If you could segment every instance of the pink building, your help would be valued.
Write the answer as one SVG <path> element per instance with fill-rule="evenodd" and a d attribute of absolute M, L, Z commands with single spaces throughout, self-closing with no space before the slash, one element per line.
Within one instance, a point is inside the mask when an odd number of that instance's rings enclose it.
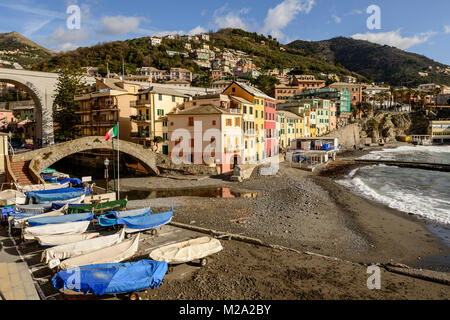
<path fill-rule="evenodd" d="M 226 173 L 232 170 L 234 166 L 241 163 L 244 148 L 241 129 L 242 115 L 230 109 L 224 109 L 211 104 L 203 104 L 183 110 L 178 110 L 168 114 L 169 136 L 169 155 L 175 162 L 180 161 L 190 163 L 203 165 L 218 166 L 221 168 L 221 173 Z"/>
<path fill-rule="evenodd" d="M 264 107 L 264 118 L 265 140 L 265 149 L 263 158 L 270 157 L 277 155 L 279 149 L 277 145 L 276 130 L 276 103 L 275 99 L 271 100 L 265 98 Z"/>
<path fill-rule="evenodd" d="M 336 130 L 337 126 L 337 103 L 333 101 L 330 101 L 329 120 L 329 130 L 331 131 Z"/>

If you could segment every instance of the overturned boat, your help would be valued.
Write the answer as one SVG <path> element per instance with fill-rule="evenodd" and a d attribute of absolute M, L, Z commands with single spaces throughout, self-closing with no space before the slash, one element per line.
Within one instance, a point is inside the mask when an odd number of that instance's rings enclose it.
<path fill-rule="evenodd" d="M 97 232 L 92 233 L 82 233 L 66 235 L 49 235 L 35 236 L 35 238 L 41 246 L 46 247 L 58 246 L 82 241 L 96 238 L 101 234 Z"/>
<path fill-rule="evenodd" d="M 69 187 L 69 183 L 49 183 L 51 184 L 46 184 L 32 185 L 22 186 L 18 184 L 14 184 L 17 190 L 24 192 L 39 191 L 57 189 L 65 188 Z"/>
<path fill-rule="evenodd" d="M 83 266 L 95 264 L 113 263 L 117 263 L 125 260 L 130 258 L 138 251 L 139 241 L 139 234 L 130 239 L 104 249 L 98 250 L 82 255 L 65 260 L 60 263 L 59 268 L 62 270 Z"/>
<path fill-rule="evenodd" d="M 168 269 L 167 263 L 148 260 L 141 260 L 141 261 L 129 263 L 114 263 L 90 265 L 83 266 L 74 270 L 64 270 L 55 275 L 52 279 L 52 283 L 55 289 L 65 292 L 69 290 L 77 293 L 100 295 L 107 295 L 127 293 L 144 290 L 149 288 L 154 289 L 161 285 L 163 279 Z M 73 280 L 75 271 L 79 277 L 75 284 Z"/>
<path fill-rule="evenodd" d="M 148 230 L 156 228 L 164 225 L 169 223 L 172 219 L 173 215 L 173 206 L 170 211 L 156 214 L 145 215 L 124 217 L 118 217 L 116 221 L 118 225 L 125 225 L 126 229 L 125 230 L 126 233 L 134 233 Z"/>
<path fill-rule="evenodd" d="M 26 196 L 23 192 L 16 190 L 11 189 L 9 190 L 5 190 L 1 192 L 0 193 L 0 206 L 17 205 L 21 205 L 26 204 L 27 197 Z"/>
<path fill-rule="evenodd" d="M 109 227 L 117 225 L 117 219 L 120 218 L 134 217 L 143 216 L 149 215 L 151 212 L 151 208 L 149 207 L 147 208 L 137 209 L 133 210 L 121 211 L 120 212 L 116 211 L 111 211 L 106 214 L 102 215 L 97 218 L 98 220 L 99 225 L 103 227 Z"/>
<path fill-rule="evenodd" d="M 165 261 L 170 264 L 179 264 L 189 262 L 196 260 L 201 260 L 211 255 L 219 252 L 223 250 L 223 248 L 219 240 L 209 237 L 203 237 L 195 239 L 177 243 L 155 249 L 149 254 L 150 258 L 157 261 Z M 202 266 L 207 263 L 202 261 Z"/>
<path fill-rule="evenodd" d="M 82 255 L 118 244 L 124 240 L 125 235 L 124 228 L 121 231 L 115 234 L 107 236 L 99 237 L 78 242 L 61 245 L 46 249 L 42 254 L 41 261 L 42 262 L 49 265 L 49 268 L 54 268 L 60 265 L 60 261 L 66 259 L 73 257 Z"/>
<path fill-rule="evenodd" d="M 79 222 L 75 222 L 58 224 L 54 224 L 25 228 L 23 231 L 23 236 L 25 240 L 31 240 L 36 239 L 34 238 L 38 236 L 53 235 L 70 235 L 84 233 L 87 229 L 91 221 L 81 221 Z"/>
<path fill-rule="evenodd" d="M 23 216 L 20 219 L 18 215 L 16 215 L 12 220 L 12 224 L 13 224 L 15 228 L 23 228 L 27 225 L 26 224 L 29 219 L 36 219 L 40 218 L 53 217 L 60 216 L 64 215 L 68 208 L 68 205 L 66 205 L 56 210 L 41 214 L 34 214 Z"/>
<path fill-rule="evenodd" d="M 73 203 L 78 203 L 76 201 L 84 195 L 85 196 L 91 194 L 91 188 L 74 188 L 68 187 L 70 188 L 55 189 L 49 190 L 37 191 L 25 192 L 25 194 L 28 198 L 37 203 L 66 203 L 69 201 Z M 78 201 L 79 204 L 85 199 L 83 197 L 81 201 Z"/>
<path fill-rule="evenodd" d="M 89 213 L 74 214 L 70 215 L 66 215 L 50 216 L 38 218 L 34 217 L 28 219 L 28 224 L 30 227 L 34 227 L 55 224 L 60 224 L 74 222 L 86 221 L 90 221 L 94 218 L 94 214 L 91 212 L 87 212 Z"/>

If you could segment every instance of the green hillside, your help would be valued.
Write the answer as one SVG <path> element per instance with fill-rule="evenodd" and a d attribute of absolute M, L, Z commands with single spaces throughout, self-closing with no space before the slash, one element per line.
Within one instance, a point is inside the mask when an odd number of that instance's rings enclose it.
<path fill-rule="evenodd" d="M 311 42 L 299 40 L 293 42 L 287 45 L 291 48 L 302 50 L 314 56 L 323 61 L 335 64 L 339 64 L 350 70 L 372 79 L 377 82 L 386 82 L 392 85 L 401 85 L 416 86 L 423 83 L 437 83 L 450 85 L 450 75 L 443 74 L 442 70 L 449 67 L 445 65 L 432 60 L 424 56 L 404 51 L 394 47 L 380 45 L 366 41 L 356 40 L 349 38 L 339 37 L 324 41 Z M 425 72 L 429 75 L 425 77 L 419 76 L 419 72 Z"/>
<path fill-rule="evenodd" d="M 5 50 L 10 51 L 20 50 L 22 53 L 6 54 L 0 54 L 0 60 L 19 64 L 26 69 L 30 69 L 34 65 L 40 63 L 49 59 L 54 55 L 54 53 L 30 40 L 20 34 L 16 32 L 12 32 L 8 33 L 0 33 L 0 52 Z M 6 63 L 4 67 L 9 67 Z"/>

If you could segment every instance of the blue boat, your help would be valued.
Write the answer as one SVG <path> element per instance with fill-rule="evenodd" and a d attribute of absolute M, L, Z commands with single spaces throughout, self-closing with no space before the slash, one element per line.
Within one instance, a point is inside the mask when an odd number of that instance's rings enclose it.
<path fill-rule="evenodd" d="M 151 208 L 144 208 L 140 209 L 124 211 L 116 212 L 118 211 L 110 211 L 105 214 L 98 217 L 98 221 L 100 226 L 105 227 L 109 227 L 117 225 L 117 219 L 120 218 L 132 217 L 145 216 L 150 214 L 151 212 Z"/>
<path fill-rule="evenodd" d="M 143 231 L 156 228 L 166 224 L 170 222 L 172 218 L 173 214 L 173 206 L 170 211 L 162 213 L 147 215 L 142 215 L 134 217 L 117 217 L 117 224 L 121 225 L 125 225 L 126 229 L 124 230 L 128 233 Z"/>
<path fill-rule="evenodd" d="M 165 275 L 168 269 L 167 263 L 163 261 L 162 262 L 150 260 L 141 260 L 141 261 L 129 263 L 122 263 L 102 264 L 82 266 L 77 268 L 61 271 L 52 278 L 52 283 L 55 289 L 64 291 L 69 290 L 85 294 L 104 295 L 128 293 L 148 289 L 155 289 L 160 286 Z M 74 283 L 74 276 L 78 280 Z"/>
<path fill-rule="evenodd" d="M 50 224 L 57 224 L 73 222 L 87 221 L 91 221 L 94 217 L 94 214 L 91 212 L 87 213 L 76 214 L 57 216 L 38 218 L 32 219 L 28 219 L 28 223 L 30 227 L 40 226 Z"/>
<path fill-rule="evenodd" d="M 92 188 L 64 188 L 60 189 L 56 189 L 39 191 L 25 192 L 25 195 L 29 198 L 34 200 L 39 203 L 50 202 L 63 201 L 73 199 L 81 196 L 90 194 Z"/>

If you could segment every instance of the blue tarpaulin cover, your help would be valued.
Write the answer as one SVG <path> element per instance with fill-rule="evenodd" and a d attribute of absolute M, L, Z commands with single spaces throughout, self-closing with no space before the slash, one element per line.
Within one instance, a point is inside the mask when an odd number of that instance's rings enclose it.
<path fill-rule="evenodd" d="M 125 225 L 128 229 L 137 229 L 139 230 L 155 228 L 169 223 L 173 215 L 173 206 L 170 211 L 162 213 L 142 216 L 130 217 L 121 217 L 117 218 L 117 224 L 121 225 L 121 224 Z"/>
<path fill-rule="evenodd" d="M 41 191 L 25 192 L 25 195 L 29 198 L 35 199 L 39 202 L 45 202 L 62 201 L 71 199 L 79 197 L 84 194 L 87 195 L 91 192 L 90 188 L 64 188 L 60 189 L 48 190 Z"/>
<path fill-rule="evenodd" d="M 151 208 L 144 208 L 140 209 L 124 211 L 117 212 L 119 211 L 110 211 L 105 214 L 98 217 L 98 221 L 100 226 L 104 227 L 108 227 L 112 226 L 117 225 L 117 220 L 119 217 L 123 218 L 128 217 L 132 217 L 145 216 L 150 214 L 151 212 Z"/>
<path fill-rule="evenodd" d="M 41 177 L 47 182 L 55 183 L 58 182 L 58 178 L 53 176 L 49 176 L 41 174 Z"/>
<path fill-rule="evenodd" d="M 70 184 L 74 185 L 78 185 L 82 184 L 82 181 L 80 179 L 76 178 L 67 178 L 65 179 L 61 181 L 60 180 L 60 184 L 70 183 Z"/>
<path fill-rule="evenodd" d="M 45 225 L 50 224 L 56 224 L 73 222 L 88 221 L 92 220 L 94 218 L 94 214 L 91 212 L 87 213 L 85 213 L 59 216 L 47 217 L 31 219 L 28 220 L 30 227 Z"/>
<path fill-rule="evenodd" d="M 108 264 L 88 265 L 62 271 L 55 275 L 52 279 L 52 283 L 55 288 L 59 290 L 70 290 L 87 294 L 93 294 L 97 295 L 126 293 L 144 290 L 149 288 L 154 289 L 161 285 L 163 279 L 168 269 L 167 263 L 163 261 L 141 260 L 141 261 L 129 263 L 116 263 Z"/>

